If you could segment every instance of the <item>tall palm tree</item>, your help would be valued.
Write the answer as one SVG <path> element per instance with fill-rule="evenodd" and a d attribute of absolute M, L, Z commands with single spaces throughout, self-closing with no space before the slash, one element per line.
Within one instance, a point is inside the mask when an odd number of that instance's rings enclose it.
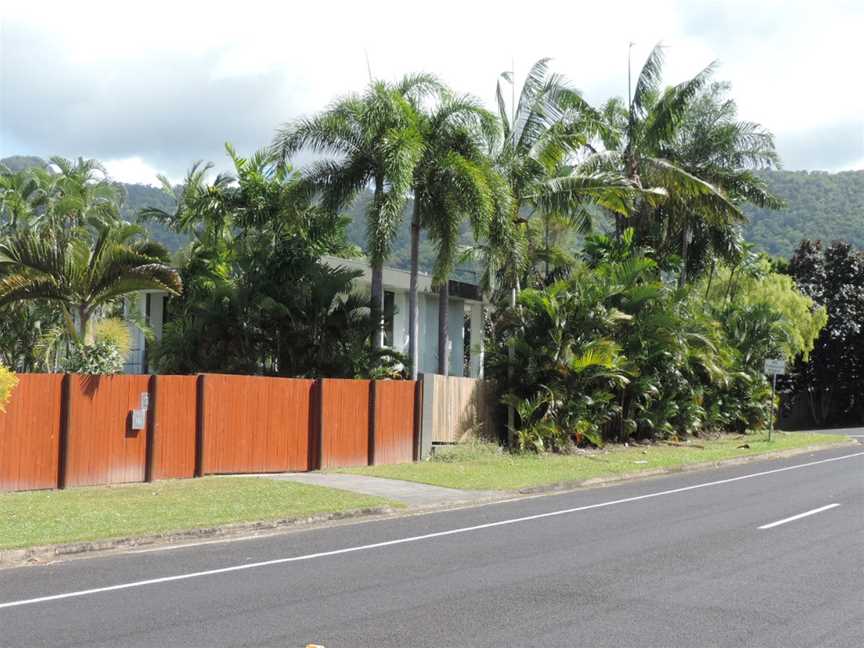
<path fill-rule="evenodd" d="M 63 310 L 68 332 L 82 342 L 90 335 L 88 325 L 97 308 L 125 295 L 140 290 L 157 289 L 178 295 L 182 288 L 179 274 L 166 263 L 167 252 L 160 245 L 138 238 L 143 231 L 140 227 L 126 223 L 116 223 L 111 225 L 100 224 L 93 227 L 92 235 L 80 228 L 70 231 L 53 231 L 40 235 L 31 230 L 15 233 L 0 245 L 0 264 L 6 271 L 0 280 L 0 305 L 18 301 L 41 300 L 59 303 Z"/>
<path fill-rule="evenodd" d="M 563 76 L 549 72 L 549 59 L 540 59 L 530 69 L 518 97 L 508 109 L 502 82 L 513 84 L 512 73 L 503 73 L 496 87 L 496 96 L 503 133 L 501 144 L 494 152 L 495 164 L 508 184 L 511 194 L 510 211 L 506 218 L 491 224 L 489 245 L 484 251 L 486 269 L 484 282 L 488 285 L 497 274 L 503 285 L 511 289 L 511 304 L 515 304 L 515 297 L 521 286 L 521 275 L 531 260 L 526 236 L 528 220 L 536 215 L 546 218 L 554 215 L 568 219 L 575 229 L 583 232 L 591 229 L 590 205 L 599 205 L 616 213 L 626 212 L 639 192 L 637 188 L 615 171 L 599 169 L 585 171 L 575 165 L 576 158 L 597 137 L 612 137 L 602 114 L 590 106 Z"/>
<path fill-rule="evenodd" d="M 374 195 L 367 212 L 367 245 L 372 271 L 371 310 L 373 320 L 376 324 L 372 342 L 376 349 L 384 346 L 384 319 L 383 265 L 388 255 L 411 187 L 414 169 L 422 154 L 423 143 L 419 130 L 417 110 L 423 100 L 441 89 L 440 83 L 430 74 L 407 75 L 395 84 L 382 81 L 373 81 L 362 96 L 351 96 L 339 100 L 319 115 L 301 119 L 287 125 L 277 133 L 272 146 L 283 162 L 302 148 L 335 157 L 312 165 L 308 178 L 322 191 L 325 207 L 335 211 L 349 204 L 358 193 L 371 185 Z"/>
<path fill-rule="evenodd" d="M 700 91 L 688 107 L 672 140 L 663 146 L 661 155 L 691 174 L 708 182 L 722 192 L 737 206 L 747 201 L 761 208 L 782 208 L 782 202 L 768 191 L 765 181 L 755 173 L 756 169 L 779 168 L 780 162 L 775 148 L 773 135 L 757 123 L 738 120 L 736 103 L 725 96 L 729 89 L 729 83 L 713 82 Z M 732 228 L 737 222 L 713 217 L 717 212 L 711 208 L 711 193 L 696 197 L 689 201 L 676 200 L 674 193 L 663 207 L 668 221 L 664 233 L 664 240 L 653 243 L 661 254 L 675 253 L 682 258 L 678 284 L 683 286 L 691 274 L 704 271 L 710 261 L 718 257 L 732 263 L 740 252 L 737 233 Z M 660 246 L 665 242 L 669 250 Z"/>
<path fill-rule="evenodd" d="M 409 353 L 412 363 L 411 378 L 417 379 L 419 363 L 418 268 L 420 232 L 424 228 L 428 229 L 437 248 L 434 279 L 439 289 L 439 352 L 438 371 L 446 374 L 448 334 L 447 326 L 448 276 L 454 264 L 460 226 L 468 217 L 478 239 L 492 215 L 492 209 L 504 199 L 501 183 L 489 163 L 487 148 L 500 134 L 495 116 L 483 109 L 477 100 L 468 96 L 454 96 L 446 92 L 434 109 L 419 114 L 423 151 L 415 168 L 413 180 L 414 200 L 410 233 Z"/>
<path fill-rule="evenodd" d="M 447 375 L 449 355 L 448 307 L 449 301 L 448 279 L 456 261 L 462 225 L 467 221 L 478 241 L 488 230 L 488 225 L 496 213 L 503 214 L 509 210 L 509 191 L 486 153 L 499 134 L 495 116 L 482 109 L 478 101 L 470 97 L 445 96 L 439 106 L 423 118 L 424 153 L 416 168 L 414 176 L 414 212 L 412 220 L 412 256 L 409 328 L 411 358 L 417 358 L 418 321 L 417 306 L 417 256 L 420 227 L 426 228 L 436 248 L 434 280 L 439 292 L 438 317 L 438 373 Z"/>
<path fill-rule="evenodd" d="M 714 184 L 711 176 L 695 165 L 688 165 L 674 153 L 674 143 L 681 137 L 682 127 L 697 100 L 710 82 L 715 65 L 710 64 L 695 76 L 677 85 L 663 89 L 661 85 L 664 59 L 663 46 L 659 44 L 653 48 L 640 72 L 628 104 L 617 101 L 609 102 L 603 112 L 606 121 L 620 126 L 623 130 L 619 137 L 606 142 L 606 149 L 590 156 L 578 166 L 583 173 L 605 172 L 622 174 L 632 185 L 643 192 L 629 214 L 615 213 L 615 229 L 618 236 L 625 230 L 627 218 L 635 230 L 637 243 L 656 247 L 665 243 L 671 214 L 685 205 L 692 218 L 726 228 L 744 220 L 743 214 L 723 186 Z M 689 231 L 681 239 L 689 242 Z"/>

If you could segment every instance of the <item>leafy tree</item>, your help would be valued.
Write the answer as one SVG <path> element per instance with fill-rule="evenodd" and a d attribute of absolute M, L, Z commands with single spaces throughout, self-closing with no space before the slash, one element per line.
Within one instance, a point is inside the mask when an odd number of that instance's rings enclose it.
<path fill-rule="evenodd" d="M 789 271 L 799 288 L 827 310 L 827 325 L 821 332 L 811 354 L 802 356 L 795 366 L 791 384 L 793 401 L 802 400 L 807 403 L 813 422 L 820 425 L 837 424 L 859 425 L 864 423 L 864 322 L 864 252 L 858 251 L 846 242 L 836 242 L 824 248 L 820 241 L 802 241 L 789 263 Z"/>
<path fill-rule="evenodd" d="M 245 159 L 228 147 L 235 171 L 208 181 L 206 171 L 210 165 L 194 164 L 183 187 L 175 188 L 164 182 L 179 206 L 173 214 L 150 209 L 142 215 L 159 219 L 194 238 L 179 262 L 185 285 L 183 298 L 168 303 L 168 323 L 152 358 L 162 372 L 224 371 L 293 376 L 342 376 L 369 375 L 395 365 L 401 359 L 368 349 L 364 343 L 372 332 L 369 310 L 351 290 L 356 273 L 324 266 L 318 257 L 325 254 L 352 254 L 344 238 L 344 221 L 313 202 L 309 185 L 287 165 L 279 164 L 273 155 L 263 151 Z"/>

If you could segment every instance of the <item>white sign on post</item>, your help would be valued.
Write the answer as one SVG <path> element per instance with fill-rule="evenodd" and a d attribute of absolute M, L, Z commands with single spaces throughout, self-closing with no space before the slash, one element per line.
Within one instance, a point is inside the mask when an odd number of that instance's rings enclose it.
<path fill-rule="evenodd" d="M 140 392 L 140 403 L 139 405 L 140 409 L 145 410 L 149 408 L 149 392 Z"/>
<path fill-rule="evenodd" d="M 766 359 L 764 363 L 764 373 L 768 375 L 785 375 L 785 360 L 781 359 Z"/>

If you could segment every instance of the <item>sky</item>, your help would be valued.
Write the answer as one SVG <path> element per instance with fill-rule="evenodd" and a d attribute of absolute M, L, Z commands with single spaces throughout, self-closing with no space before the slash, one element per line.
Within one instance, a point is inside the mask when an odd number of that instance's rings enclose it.
<path fill-rule="evenodd" d="M 0 157 L 17 154 L 96 157 L 104 162 L 113 178 L 127 182 L 155 183 L 159 172 L 178 182 L 194 160 L 208 160 L 227 168 L 223 144 L 229 140 L 243 155 L 268 144 L 279 126 L 299 116 L 314 113 L 344 94 L 362 91 L 369 78 L 394 79 L 413 71 L 433 72 L 459 93 L 472 93 L 493 108 L 495 83 L 500 72 L 514 68 L 517 82 L 537 58 L 553 57 L 552 69 L 563 74 L 595 105 L 612 96 L 627 96 L 627 51 L 631 41 L 634 78 L 651 48 L 661 40 L 666 47 L 665 82 L 678 83 L 717 59 L 716 79 L 730 81 L 741 119 L 759 122 L 773 132 L 785 169 L 864 170 L 864 85 L 862 81 L 864 3 L 859 0 L 663 0 L 596 3 L 498 0 L 495 4 L 467 0 L 332 2 L 223 2 L 160 1 L 16 2 L 0 0 Z"/>

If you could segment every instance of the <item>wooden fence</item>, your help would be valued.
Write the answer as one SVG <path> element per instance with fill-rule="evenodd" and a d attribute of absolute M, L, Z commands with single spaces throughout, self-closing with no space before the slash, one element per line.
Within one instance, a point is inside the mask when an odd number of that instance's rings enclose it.
<path fill-rule="evenodd" d="M 52 488 L 58 485 L 60 448 L 62 388 L 63 376 L 55 374 L 20 375 L 12 397 L 6 405 L 6 413 L 0 413 L 0 490 L 23 490 Z"/>
<path fill-rule="evenodd" d="M 430 438 L 432 443 L 455 443 L 470 440 L 497 441 L 495 421 L 495 391 L 493 382 L 477 379 L 429 374 L 424 374 L 423 378 L 425 390 L 424 401 L 424 437 Z"/>
<path fill-rule="evenodd" d="M 314 380 L 207 374 L 186 376 L 21 374 L 4 413 L 0 413 L 0 490 L 24 490 L 195 477 L 209 474 L 292 471 L 383 463 L 407 462 L 417 458 L 421 393 L 414 381 Z M 134 411 L 144 415 L 133 425 Z"/>

